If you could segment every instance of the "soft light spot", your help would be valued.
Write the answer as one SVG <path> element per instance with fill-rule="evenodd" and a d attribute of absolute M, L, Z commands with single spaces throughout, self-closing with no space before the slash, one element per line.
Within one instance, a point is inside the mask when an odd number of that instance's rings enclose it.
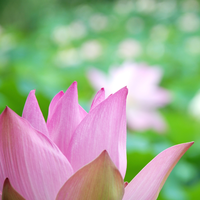
<path fill-rule="evenodd" d="M 200 55 L 200 37 L 194 36 L 196 37 L 192 37 L 187 40 L 185 46 L 187 47 L 185 48 L 190 54 L 195 55 Z"/>
<path fill-rule="evenodd" d="M 155 11 L 156 5 L 156 4 L 155 0 L 137 0 L 136 5 L 138 11 L 146 13 L 150 13 L 154 11 Z"/>
<path fill-rule="evenodd" d="M 79 58 L 78 60 L 78 52 L 75 48 L 71 48 L 71 49 L 59 51 L 57 55 L 56 56 L 54 61 L 57 66 L 62 68 L 64 67 L 75 66 L 79 64 L 80 60 Z"/>
<path fill-rule="evenodd" d="M 151 29 L 151 31 L 150 35 L 151 39 L 160 41 L 164 41 L 168 38 L 169 32 L 169 31 L 166 26 L 159 24 L 155 26 Z"/>
<path fill-rule="evenodd" d="M 119 44 L 118 52 L 119 56 L 126 59 L 134 58 L 140 55 L 141 54 L 142 48 L 139 42 L 135 40 L 131 39 L 127 39 L 123 41 Z"/>
<path fill-rule="evenodd" d="M 196 31 L 199 27 L 200 23 L 199 25 L 199 18 L 196 14 L 192 13 L 188 13 L 183 15 L 178 19 L 177 24 L 178 22 L 178 26 L 180 29 L 181 30 L 185 32 L 192 32 Z"/>
<path fill-rule="evenodd" d="M 156 59 L 160 59 L 164 54 L 165 50 L 165 46 L 162 44 L 164 43 L 153 41 L 151 42 L 147 45 L 147 54 L 151 57 Z"/>
<path fill-rule="evenodd" d="M 96 59 L 101 55 L 102 51 L 102 47 L 101 43 L 96 40 L 92 40 L 85 42 L 82 46 L 80 52 L 81 55 L 83 59 L 90 60 L 94 60 Z"/>
<path fill-rule="evenodd" d="M 106 29 L 108 25 L 108 18 L 104 15 L 100 13 L 99 13 L 97 14 L 96 14 L 92 16 L 91 17 L 89 21 L 90 25 L 93 30 L 98 32 Z"/>
<path fill-rule="evenodd" d="M 144 22 L 142 18 L 138 17 L 131 17 L 126 23 L 126 30 L 130 33 L 141 33 L 139 32 L 143 31 L 144 27 Z"/>
<path fill-rule="evenodd" d="M 131 1 L 118 1 L 114 6 L 114 11 L 119 14 L 121 15 L 125 15 L 129 13 L 134 10 L 135 7 L 133 2 Z"/>
<path fill-rule="evenodd" d="M 63 46 L 69 43 L 69 37 L 70 39 L 69 30 L 68 26 L 61 25 L 63 26 L 59 26 L 54 29 L 52 34 L 52 38 L 53 42 L 60 46 Z"/>

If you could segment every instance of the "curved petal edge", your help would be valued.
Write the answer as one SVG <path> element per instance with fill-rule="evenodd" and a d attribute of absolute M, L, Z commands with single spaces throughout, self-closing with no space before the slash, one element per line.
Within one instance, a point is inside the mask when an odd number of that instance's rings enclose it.
<path fill-rule="evenodd" d="M 35 129 L 41 132 L 47 136 L 49 136 L 49 134 L 45 120 L 41 111 L 37 100 L 35 94 L 35 90 L 31 90 L 26 100 L 26 102 L 23 110 L 22 117 L 26 119 Z"/>
<path fill-rule="evenodd" d="M 2 198 L 2 200 L 25 200 L 12 186 L 8 178 L 6 178 L 3 185 Z"/>
<path fill-rule="evenodd" d="M 80 200 L 78 199 L 84 200 L 93 199 L 97 200 L 108 199 L 121 200 L 123 196 L 124 192 L 124 184 L 123 179 L 120 173 L 110 158 L 107 152 L 104 150 L 96 159 L 87 165 L 82 168 L 78 171 L 71 177 L 68 180 L 63 186 L 59 192 L 57 196 L 56 200 Z"/>
<path fill-rule="evenodd" d="M 176 145 L 169 148 L 163 151 L 154 158 L 151 162 L 147 164 L 125 188 L 125 194 L 123 200 L 133 200 L 137 199 L 144 200 L 156 200 L 158 196 L 160 191 L 164 184 L 167 178 L 176 164 L 186 151 L 191 147 L 194 142 L 188 142 L 190 143 L 185 143 Z"/>
<path fill-rule="evenodd" d="M 94 108 L 88 114 L 81 122 L 77 127 L 69 144 L 69 148 L 67 152 L 67 158 L 73 167 L 74 171 L 76 171 L 96 158 L 103 150 L 107 150 L 112 160 L 117 167 L 121 173 L 123 178 L 125 176 L 127 163 L 126 156 L 126 100 L 128 89 L 125 87 L 120 90 L 114 94 L 109 96 L 109 97 Z"/>

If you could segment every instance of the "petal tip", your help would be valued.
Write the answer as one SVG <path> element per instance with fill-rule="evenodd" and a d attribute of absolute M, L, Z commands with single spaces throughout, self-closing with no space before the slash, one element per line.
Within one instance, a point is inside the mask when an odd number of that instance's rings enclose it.
<path fill-rule="evenodd" d="M 12 186 L 9 180 L 9 178 L 6 178 L 4 181 L 2 195 L 2 200 L 9 200 L 7 199 L 12 200 L 25 200 Z"/>
<path fill-rule="evenodd" d="M 194 141 L 192 141 L 185 144 L 188 144 L 188 147 L 191 147 L 194 143 Z"/>
<path fill-rule="evenodd" d="M 32 89 L 34 90 L 31 90 L 29 94 L 34 94 L 35 96 L 36 89 Z"/>
<path fill-rule="evenodd" d="M 125 97 L 126 98 L 128 94 L 128 90 L 127 86 L 126 86 L 122 88 L 116 93 L 121 92 L 121 95 L 122 93 Z"/>
<path fill-rule="evenodd" d="M 109 155 L 107 151 L 108 150 L 103 150 L 100 155 L 101 156 L 109 156 Z"/>
<path fill-rule="evenodd" d="M 3 115 L 8 114 L 14 111 L 11 110 L 13 109 L 10 109 L 7 105 L 2 113 Z"/>
<path fill-rule="evenodd" d="M 58 94 L 63 95 L 64 95 L 64 93 L 62 89 Z"/>
<path fill-rule="evenodd" d="M 188 148 L 190 148 L 194 143 L 194 141 L 190 141 L 192 142 L 182 143 L 178 145 L 184 146 Z M 175 144 L 175 146 L 176 146 L 176 145 Z"/>
<path fill-rule="evenodd" d="M 128 88 L 129 87 L 125 86 L 120 90 L 124 90 L 123 91 L 128 93 Z"/>
<path fill-rule="evenodd" d="M 111 160 L 109 155 L 107 151 L 108 150 L 103 150 L 97 158 L 100 158 L 104 160 Z"/>
<path fill-rule="evenodd" d="M 77 90 L 77 82 L 75 80 L 69 87 L 67 90 L 67 91 L 70 90 Z"/>
<path fill-rule="evenodd" d="M 77 81 L 75 81 L 71 84 L 74 86 L 77 86 Z"/>
<path fill-rule="evenodd" d="M 3 112 L 9 110 L 7 109 L 11 109 L 7 106 L 6 106 Z"/>
<path fill-rule="evenodd" d="M 4 180 L 3 188 L 4 187 L 7 185 L 11 185 L 8 177 Z"/>

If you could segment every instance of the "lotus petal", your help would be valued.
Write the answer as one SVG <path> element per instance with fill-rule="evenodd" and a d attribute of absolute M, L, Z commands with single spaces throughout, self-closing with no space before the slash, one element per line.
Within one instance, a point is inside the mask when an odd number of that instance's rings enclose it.
<path fill-rule="evenodd" d="M 57 196 L 56 200 L 95 200 L 121 200 L 123 196 L 124 190 L 124 183 L 121 174 L 111 160 L 107 152 L 103 151 L 100 156 L 90 163 L 82 168 L 73 175 L 64 185 L 59 192 Z"/>
<path fill-rule="evenodd" d="M 88 113 L 79 105 L 80 118 L 83 119 Z"/>
<path fill-rule="evenodd" d="M 128 91 L 126 87 L 125 87 L 109 97 L 93 109 L 88 114 L 82 121 L 77 128 L 71 140 L 69 145 L 69 149 L 67 153 L 67 157 L 73 168 L 76 171 L 82 167 L 96 158 L 103 150 L 107 150 L 112 160 L 117 167 L 121 173 L 123 178 L 125 176 L 127 160 L 126 159 L 126 97 Z"/>
<path fill-rule="evenodd" d="M 77 84 L 75 81 L 68 89 L 62 97 L 58 100 L 57 104 L 53 103 L 51 107 L 51 110 L 50 114 L 47 121 L 47 126 L 49 131 L 50 137 L 56 144 L 63 153 L 65 156 L 68 150 L 69 143 L 74 132 L 79 123 L 80 123 L 85 115 L 83 110 L 78 103 Z M 53 106 L 54 109 L 52 109 Z"/>
<path fill-rule="evenodd" d="M 55 109 L 57 104 L 59 100 L 64 94 L 63 90 L 62 92 L 61 90 L 60 92 L 56 94 L 50 103 L 48 113 L 48 120 L 52 118 L 52 114 L 54 113 L 54 109 Z"/>
<path fill-rule="evenodd" d="M 156 200 L 161 189 L 170 173 L 176 164 L 185 152 L 190 148 L 193 143 L 194 142 L 189 142 L 191 143 L 185 143 L 173 146 L 165 150 L 158 155 L 137 174 L 137 176 L 126 186 L 125 190 L 125 194 L 123 198 L 123 200 L 137 200 L 135 199 L 144 200 Z"/>
<path fill-rule="evenodd" d="M 101 88 L 97 93 L 95 96 L 91 105 L 90 111 L 103 101 L 105 100 L 105 92 L 104 88 Z"/>
<path fill-rule="evenodd" d="M 48 130 L 43 115 L 41 111 L 37 100 L 35 96 L 35 90 L 32 90 L 29 94 L 26 101 L 23 111 L 22 117 L 29 121 L 30 123 L 33 127 L 47 136 L 49 136 Z"/>
<path fill-rule="evenodd" d="M 73 174 L 73 170 L 70 164 L 66 158 L 61 152 L 55 144 L 51 142 L 51 140 L 43 134 L 37 131 L 32 127 L 28 121 L 20 117 L 10 109 L 6 108 L 0 116 L 0 185 L 2 189 L 4 180 L 8 177 L 16 191 L 18 191 L 25 199 L 32 200 L 42 200 L 46 199 L 50 200 L 54 200 L 59 190 L 69 177 Z"/>

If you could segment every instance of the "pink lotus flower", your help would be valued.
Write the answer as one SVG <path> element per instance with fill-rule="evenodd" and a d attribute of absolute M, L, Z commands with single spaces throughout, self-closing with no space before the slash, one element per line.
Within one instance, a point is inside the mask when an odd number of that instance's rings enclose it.
<path fill-rule="evenodd" d="M 174 146 L 162 152 L 156 157 L 127 185 L 123 180 L 125 176 L 127 163 L 126 156 L 126 105 L 127 87 L 123 88 L 114 94 L 105 99 L 105 93 L 103 88 L 98 92 L 93 101 L 88 114 L 78 103 L 77 85 L 75 81 L 65 93 L 59 92 L 50 103 L 47 124 L 44 119 L 35 96 L 35 91 L 31 91 L 26 101 L 22 116 L 18 116 L 15 112 L 7 107 L 0 116 L 0 182 L 2 190 L 2 200 L 11 199 L 44 200 L 75 200 L 79 199 L 83 200 L 90 199 L 100 200 L 104 199 L 125 200 L 135 199 L 146 200 L 156 199 L 167 177 L 175 165 L 181 157 L 193 143 L 185 143 Z"/>
<path fill-rule="evenodd" d="M 128 125 L 130 129 L 142 131 L 146 129 L 152 128 L 159 132 L 162 132 L 166 129 L 166 125 L 162 117 L 156 110 L 157 107 L 165 106 L 170 100 L 170 96 L 168 92 L 157 86 L 160 80 L 162 75 L 161 69 L 157 67 L 149 67 L 143 64 L 129 63 L 124 63 L 121 67 L 117 68 L 111 68 L 108 75 L 105 74 L 97 69 L 93 68 L 88 71 L 88 77 L 93 87 L 98 90 L 103 86 L 106 90 L 108 92 L 106 96 L 107 96 L 111 93 L 115 92 L 126 85 L 129 89 L 129 94 L 127 100 L 127 119 Z"/>

